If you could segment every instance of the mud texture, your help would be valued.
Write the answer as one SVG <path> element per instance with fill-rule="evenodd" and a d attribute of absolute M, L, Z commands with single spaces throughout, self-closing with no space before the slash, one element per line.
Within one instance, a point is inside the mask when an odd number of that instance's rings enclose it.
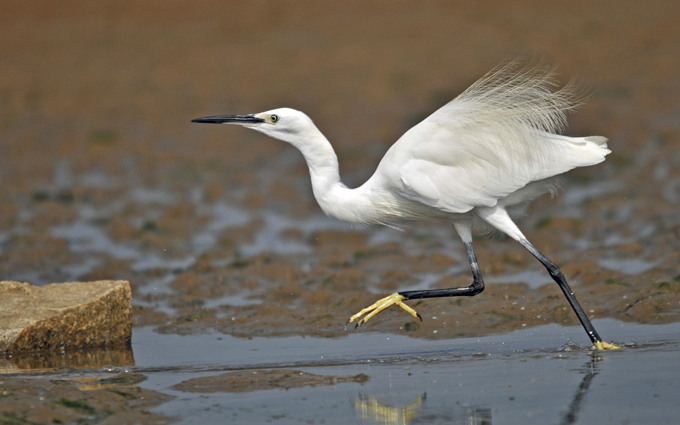
<path fill-rule="evenodd" d="M 286 369 L 280 370 L 274 369 L 272 370 L 252 370 L 231 372 L 219 375 L 192 379 L 183 382 L 172 387 L 173 389 L 185 392 L 203 393 L 224 392 L 240 393 L 271 389 L 287 389 L 306 387 L 330 386 L 342 383 L 352 382 L 363 384 L 371 378 L 364 374 L 358 374 L 354 376 L 339 376 L 319 375 L 292 369 Z"/>
<path fill-rule="evenodd" d="M 140 388 L 136 385 L 145 379 L 142 375 L 121 374 L 109 377 L 77 379 L 77 378 L 61 379 L 57 376 L 50 380 L 25 378 L 6 379 L 0 380 L 0 421 L 4 424 L 64 424 L 68 423 L 89 424 L 95 423 L 104 424 L 138 423 L 151 424 L 162 424 L 174 422 L 169 418 L 146 411 L 172 398 L 171 396 Z"/>

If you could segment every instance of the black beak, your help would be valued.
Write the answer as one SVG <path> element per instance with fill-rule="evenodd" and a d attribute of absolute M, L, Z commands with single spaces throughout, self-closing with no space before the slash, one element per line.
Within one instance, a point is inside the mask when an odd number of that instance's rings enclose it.
<path fill-rule="evenodd" d="M 198 123 L 225 124 L 250 124 L 261 123 L 265 122 L 265 120 L 256 116 L 253 114 L 246 114 L 244 115 L 231 115 L 213 116 L 194 119 L 191 122 Z"/>

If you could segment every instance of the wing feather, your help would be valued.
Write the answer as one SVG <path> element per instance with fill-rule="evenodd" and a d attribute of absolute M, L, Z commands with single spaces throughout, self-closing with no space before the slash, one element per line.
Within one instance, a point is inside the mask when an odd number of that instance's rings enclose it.
<path fill-rule="evenodd" d="M 610 151 L 606 148 L 606 138 L 598 136 L 575 138 L 553 134 L 562 130 L 566 124 L 566 113 L 579 103 L 572 83 L 555 91 L 554 70 L 541 66 L 518 68 L 517 62 L 511 62 L 490 72 L 457 97 L 404 134 L 387 153 L 376 171 L 391 188 L 404 197 L 448 212 L 463 213 L 480 206 L 493 206 L 499 201 L 532 182 L 556 176 L 576 167 L 591 165 L 601 162 Z"/>

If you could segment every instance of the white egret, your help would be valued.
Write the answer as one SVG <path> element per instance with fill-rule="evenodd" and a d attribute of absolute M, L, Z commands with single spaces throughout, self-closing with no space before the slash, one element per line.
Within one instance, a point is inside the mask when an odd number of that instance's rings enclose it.
<path fill-rule="evenodd" d="M 555 193 L 560 184 L 557 176 L 574 168 L 599 164 L 609 152 L 606 138 L 600 136 L 570 137 L 556 134 L 566 126 L 566 114 L 576 103 L 573 84 L 556 89 L 552 70 L 544 67 L 518 67 L 515 61 L 491 71 L 450 102 L 408 131 L 387 151 L 371 178 L 358 188 L 350 189 L 340 181 L 338 159 L 330 143 L 308 116 L 297 110 L 282 108 L 254 114 L 213 116 L 195 119 L 195 123 L 238 124 L 289 143 L 301 151 L 310 171 L 313 193 L 322 210 L 328 215 L 347 222 L 367 224 L 376 223 L 385 224 L 396 220 L 439 219 L 451 220 L 464 245 L 472 271 L 473 281 L 468 287 L 397 292 L 354 314 L 348 322 L 357 321 L 358 327 L 389 306 L 396 304 L 415 317 L 421 317 L 402 301 L 415 299 L 477 295 L 483 291 L 484 285 L 473 247 L 472 228 L 497 229 L 516 240 L 543 264 L 563 292 L 594 345 L 599 349 L 619 348 L 602 340 L 579 304 L 560 269 L 529 242 L 510 217 L 511 213 L 525 208 L 530 201 L 545 193 Z"/>

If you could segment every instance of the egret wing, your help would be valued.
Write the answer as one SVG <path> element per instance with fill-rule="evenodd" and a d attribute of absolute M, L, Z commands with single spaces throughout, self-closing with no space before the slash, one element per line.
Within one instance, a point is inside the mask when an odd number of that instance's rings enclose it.
<path fill-rule="evenodd" d="M 574 138 L 553 134 L 561 129 L 566 119 L 566 111 L 573 107 L 573 89 L 567 86 L 555 92 L 550 89 L 553 85 L 550 70 L 531 68 L 516 72 L 510 65 L 492 72 L 474 84 L 466 91 L 404 134 L 386 154 L 378 169 L 393 190 L 407 198 L 448 212 L 463 213 L 480 206 L 493 206 L 499 201 L 532 182 L 553 177 L 576 167 L 596 164 L 604 160 L 604 156 L 610 152 L 606 147 L 606 139 L 601 137 Z"/>

